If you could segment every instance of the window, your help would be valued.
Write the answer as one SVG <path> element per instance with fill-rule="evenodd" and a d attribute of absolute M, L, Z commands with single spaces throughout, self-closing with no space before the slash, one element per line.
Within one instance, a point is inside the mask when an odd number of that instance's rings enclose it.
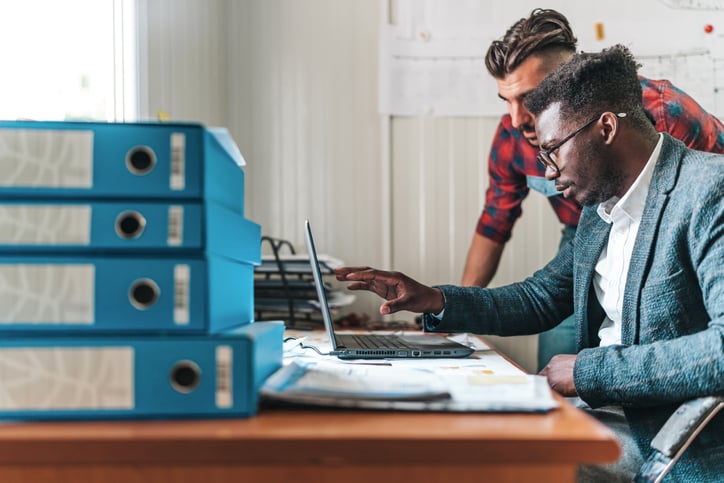
<path fill-rule="evenodd" d="M 135 2 L 131 0 L 0 0 L 0 48 L 3 72 L 0 78 L 0 119 L 6 119 L 123 121 L 135 119 L 137 115 L 135 51 Z"/>

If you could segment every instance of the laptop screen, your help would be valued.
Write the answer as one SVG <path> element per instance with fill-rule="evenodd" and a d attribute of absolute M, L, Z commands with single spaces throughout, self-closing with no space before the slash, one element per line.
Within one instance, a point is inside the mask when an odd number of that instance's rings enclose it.
<path fill-rule="evenodd" d="M 305 220 L 305 239 L 309 256 L 309 260 L 319 301 L 324 324 L 330 340 L 333 349 L 337 349 L 337 343 L 334 332 L 332 319 L 323 283 L 322 276 L 309 220 Z"/>

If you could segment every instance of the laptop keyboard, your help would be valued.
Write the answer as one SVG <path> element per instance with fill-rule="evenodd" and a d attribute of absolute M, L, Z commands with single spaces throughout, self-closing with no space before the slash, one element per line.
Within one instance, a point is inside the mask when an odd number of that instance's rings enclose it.
<path fill-rule="evenodd" d="M 408 349 L 415 348 L 404 342 L 400 337 L 393 335 L 386 335 L 366 334 L 364 335 L 346 335 L 345 338 L 349 337 L 351 339 L 361 348 L 370 349 L 385 348 Z"/>

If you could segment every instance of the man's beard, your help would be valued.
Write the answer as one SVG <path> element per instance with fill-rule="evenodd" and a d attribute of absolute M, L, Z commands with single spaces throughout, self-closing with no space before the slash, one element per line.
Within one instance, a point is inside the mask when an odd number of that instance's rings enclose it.
<path fill-rule="evenodd" d="M 606 201 L 617 195 L 620 191 L 621 187 L 624 186 L 625 178 L 623 174 L 619 170 L 611 168 L 610 164 L 606 164 L 604 169 L 598 174 L 596 183 L 591 186 L 582 199 L 576 200 L 583 206 L 592 206 Z"/>

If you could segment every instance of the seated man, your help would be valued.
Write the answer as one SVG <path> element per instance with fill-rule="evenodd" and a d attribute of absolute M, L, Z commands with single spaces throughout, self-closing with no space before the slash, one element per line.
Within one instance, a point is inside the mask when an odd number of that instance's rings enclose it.
<path fill-rule="evenodd" d="M 573 199 L 566 199 L 556 190 L 553 181 L 545 179 L 545 167 L 536 161 L 538 146 L 533 117 L 524 105 L 525 98 L 545 76 L 572 56 L 577 51 L 577 40 L 567 19 L 562 13 L 549 9 L 534 9 L 530 15 L 515 22 L 501 39 L 492 42 L 485 57 L 486 70 L 495 78 L 499 96 L 505 103 L 509 113 L 502 117 L 494 137 L 488 161 L 489 177 L 485 203 L 469 248 L 461 284 L 486 287 L 495 275 L 506 243 L 511 236 L 514 225 L 522 212 L 521 204 L 532 189 L 546 196 L 563 227 L 560 245 L 573 238 L 582 207 Z M 724 153 L 724 126 L 716 117 L 702 109 L 691 97 L 667 81 L 649 79 L 639 76 L 642 89 L 642 102 L 659 132 L 666 132 L 696 150 Z M 574 327 L 573 317 L 568 317 L 552 329 L 539 334 L 538 367 L 543 368 L 553 355 L 575 352 Z"/>
<path fill-rule="evenodd" d="M 640 466 L 653 436 L 682 401 L 724 392 L 724 157 L 692 150 L 666 133 L 656 133 L 643 108 L 636 61 L 624 46 L 616 46 L 595 54 L 577 54 L 550 74 L 527 96 L 526 106 L 536 117 L 536 132 L 541 148 L 539 160 L 546 168 L 546 176 L 566 198 L 578 201 L 584 208 L 574 241 L 565 244 L 550 263 L 523 282 L 493 289 L 448 286 L 428 287 L 398 272 L 385 272 L 362 266 L 337 269 L 337 279 L 350 282 L 349 290 L 371 290 L 386 299 L 379 310 L 384 314 L 405 310 L 423 312 L 425 330 L 504 335 L 534 334 L 549 329 L 569 313 L 575 313 L 578 354 L 555 356 L 541 372 L 554 390 L 565 396 L 580 397 L 581 405 L 614 430 L 622 443 L 624 454 L 616 465 L 580 468 L 580 481 L 629 481 Z M 697 438 L 671 472 L 672 481 L 715 481 L 724 474 L 724 416 L 718 415 Z"/>

